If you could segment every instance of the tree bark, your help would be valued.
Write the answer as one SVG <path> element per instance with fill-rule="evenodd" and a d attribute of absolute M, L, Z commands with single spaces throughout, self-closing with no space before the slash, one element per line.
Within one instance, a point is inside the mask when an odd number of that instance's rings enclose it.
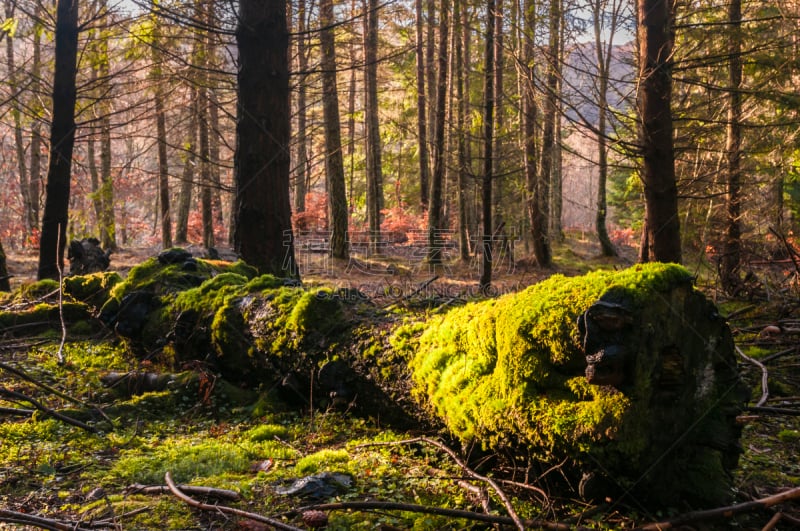
<path fill-rule="evenodd" d="M 738 274 L 741 258 L 741 225 L 742 177 L 741 158 L 742 154 L 741 141 L 742 102 L 741 88 L 743 75 L 741 26 L 742 22 L 742 11 L 741 0 L 730 0 L 728 4 L 728 20 L 730 29 L 728 70 L 729 70 L 728 118 L 726 129 L 726 211 L 725 241 L 720 266 L 720 275 L 723 288 L 732 294 L 736 293 L 740 283 Z"/>
<path fill-rule="evenodd" d="M 306 84 L 308 65 L 308 58 L 306 30 L 306 0 L 298 0 L 297 6 L 297 30 L 296 51 L 298 59 L 297 88 L 297 94 L 296 98 L 297 108 L 296 155 L 294 189 L 294 213 L 300 213 L 306 211 L 305 198 L 307 191 L 308 169 L 308 152 L 306 130 L 306 123 L 307 89 Z"/>
<path fill-rule="evenodd" d="M 2 245 L 2 241 L 0 241 L 0 292 L 8 292 L 11 290 L 10 281 L 10 277 L 9 272 L 7 266 L 6 256 Z"/>
<path fill-rule="evenodd" d="M 41 148 L 43 141 L 41 130 L 44 111 L 38 101 L 32 104 L 35 114 L 31 128 L 30 157 L 30 167 L 29 180 L 31 208 L 31 218 L 33 222 L 33 226 L 38 228 L 40 215 L 41 175 L 42 159 Z M 34 94 L 39 94 L 41 83 L 41 33 L 38 22 L 34 27 L 30 90 Z M 42 6 L 41 2 L 35 2 L 34 15 L 37 19 L 41 16 Z"/>
<path fill-rule="evenodd" d="M 491 287 L 493 259 L 492 239 L 493 235 L 492 226 L 492 189 L 494 109 L 495 100 L 494 83 L 495 76 L 494 69 L 494 44 L 495 26 L 497 22 L 494 0 L 488 0 L 486 11 L 486 33 L 485 37 L 484 88 L 483 129 L 484 154 L 482 185 L 482 216 L 483 220 L 481 273 L 479 283 L 481 290 L 486 291 Z"/>
<path fill-rule="evenodd" d="M 381 240 L 381 213 L 383 206 L 382 148 L 379 124 L 378 85 L 377 73 L 378 57 L 378 14 L 379 4 L 377 0 L 367 0 L 364 39 L 365 61 L 365 108 L 366 132 L 367 216 L 369 232 L 369 244 L 370 252 L 378 252 Z"/>
<path fill-rule="evenodd" d="M 11 100 L 11 112 L 14 124 L 14 139 L 16 151 L 18 180 L 23 210 L 23 240 L 32 233 L 38 222 L 33 215 L 32 201 L 28 170 L 25 155 L 20 98 L 23 96 L 18 83 L 17 69 L 15 60 L 14 39 L 11 35 L 6 35 L 7 75 L 7 81 L 11 94 L 17 93 Z M 13 19 L 15 6 L 11 0 L 6 0 L 5 11 L 7 20 Z"/>
<path fill-rule="evenodd" d="M 546 70 L 542 140 L 539 176 L 537 185 L 539 208 L 543 218 L 541 232 L 550 247 L 551 224 L 552 184 L 553 177 L 556 171 L 556 142 L 560 141 L 556 137 L 556 121 L 560 119 L 558 115 L 558 100 L 559 68 L 558 64 L 560 43 L 561 0 L 555 0 L 550 3 L 548 18 L 548 26 L 549 40 L 545 55 L 547 63 Z"/>
<path fill-rule="evenodd" d="M 463 263 L 469 260 L 470 248 L 468 234 L 467 201 L 467 170 L 466 137 L 465 124 L 467 109 L 464 81 L 464 59 L 463 44 L 465 32 L 467 31 L 465 21 L 461 19 L 464 15 L 462 0 L 455 0 L 453 18 L 453 38 L 455 47 L 456 93 L 455 111 L 456 115 L 456 131 L 455 129 L 457 156 L 457 208 L 458 218 L 457 222 L 458 234 L 459 258 Z"/>
<path fill-rule="evenodd" d="M 241 0 L 239 6 L 236 40 L 239 54 L 237 122 L 237 139 L 234 166 L 235 195 L 234 250 L 244 259 L 264 274 L 268 273 L 282 277 L 295 277 L 299 275 L 295 261 L 289 193 L 290 159 L 288 149 L 290 138 L 289 84 L 287 51 L 289 39 L 286 16 L 286 2 L 281 0 Z"/>
<path fill-rule="evenodd" d="M 538 117 L 538 111 L 535 96 L 535 44 L 536 10 L 535 0 L 526 0 L 524 9 L 525 13 L 524 51 L 525 71 L 526 77 L 523 98 L 523 115 L 526 191 L 526 206 L 533 244 L 534 255 L 540 267 L 550 267 L 552 259 L 547 227 L 547 219 L 542 207 L 542 200 L 545 196 L 540 190 L 540 183 L 537 160 L 538 151 L 536 125 Z"/>
<path fill-rule="evenodd" d="M 444 228 L 443 223 L 443 186 L 446 160 L 445 145 L 446 108 L 448 69 L 449 2 L 442 1 L 441 5 L 439 25 L 439 45 L 436 92 L 436 104 L 434 144 L 434 169 L 431 181 L 428 210 L 428 242 L 427 261 L 431 264 L 440 264 L 442 260 L 442 232 Z"/>
<path fill-rule="evenodd" d="M 153 0 L 151 11 L 151 22 L 153 26 L 153 40 L 151 48 L 151 59 L 153 64 L 150 73 L 150 77 L 153 84 L 157 139 L 158 183 L 161 229 L 161 244 L 164 249 L 169 248 L 173 246 L 172 233 L 172 225 L 169 180 L 169 163 L 167 150 L 166 113 L 164 106 L 163 71 L 163 59 L 161 51 L 161 34 L 159 22 L 154 12 L 157 6 L 157 0 Z"/>
<path fill-rule="evenodd" d="M 55 68 L 53 84 L 53 106 L 50 141 L 50 160 L 48 170 L 46 189 L 46 197 L 42 225 L 37 278 L 41 279 L 57 279 L 63 269 L 69 204 L 72 155 L 75 137 L 75 117 L 78 38 L 78 0 L 58 0 L 56 10 L 55 53 Z"/>
<path fill-rule="evenodd" d="M 194 187 L 198 130 L 197 117 L 197 93 L 195 87 L 190 87 L 189 121 L 184 154 L 184 163 L 178 200 L 175 233 L 175 242 L 181 244 L 188 243 L 188 225 Z"/>
<path fill-rule="evenodd" d="M 418 152 L 420 176 L 420 203 L 423 208 L 427 208 L 430 177 L 429 154 L 428 148 L 426 90 L 425 61 L 424 32 L 422 0 L 415 0 L 416 26 L 416 45 L 415 49 L 417 73 L 416 79 L 417 95 Z"/>
<path fill-rule="evenodd" d="M 671 77 L 673 42 L 672 2 L 668 0 L 638 0 L 639 42 L 639 64 L 638 101 L 640 121 L 640 140 L 643 159 L 642 177 L 646 206 L 647 254 L 648 260 L 681 263 L 681 246 L 678 210 L 677 187 L 674 165 L 673 131 L 671 105 L 672 82 Z"/>
<path fill-rule="evenodd" d="M 326 172 L 328 184 L 328 200 L 331 219 L 330 253 L 333 258 L 344 259 L 349 258 L 348 239 L 348 214 L 343 165 L 336 74 L 336 53 L 335 49 L 333 4 L 332 0 L 321 0 L 320 5 L 320 22 L 322 26 L 320 33 L 321 49 L 320 63 L 323 88 L 323 110 L 325 126 L 326 161 Z"/>
<path fill-rule="evenodd" d="M 607 127 L 608 99 L 608 90 L 611 58 L 614 50 L 613 45 L 618 17 L 618 2 L 614 0 L 608 34 L 603 35 L 604 23 L 604 9 L 606 2 L 595 0 L 593 7 L 593 20 L 598 81 L 598 178 L 597 209 L 595 221 L 596 232 L 603 256 L 616 256 L 617 252 L 610 239 L 606 225 L 607 209 L 608 152 L 606 131 Z M 609 39 L 604 43 L 603 38 Z"/>

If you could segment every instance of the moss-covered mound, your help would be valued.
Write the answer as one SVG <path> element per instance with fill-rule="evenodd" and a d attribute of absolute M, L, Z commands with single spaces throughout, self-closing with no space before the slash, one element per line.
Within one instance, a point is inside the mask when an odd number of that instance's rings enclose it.
<path fill-rule="evenodd" d="M 586 472 L 583 487 L 597 494 L 626 492 L 645 501 L 657 498 L 661 504 L 684 499 L 703 504 L 719 502 L 731 496 L 729 471 L 736 465 L 738 434 L 735 418 L 743 406 L 730 332 L 709 301 L 692 288 L 689 272 L 677 265 L 647 264 L 619 272 L 597 272 L 573 279 L 557 275 L 522 292 L 492 301 L 473 303 L 424 324 L 411 360 L 418 393 L 459 438 L 492 447 L 524 448 L 535 459 L 548 464 L 568 459 L 577 471 Z M 615 385 L 591 385 L 586 362 L 623 351 L 623 360 Z"/>

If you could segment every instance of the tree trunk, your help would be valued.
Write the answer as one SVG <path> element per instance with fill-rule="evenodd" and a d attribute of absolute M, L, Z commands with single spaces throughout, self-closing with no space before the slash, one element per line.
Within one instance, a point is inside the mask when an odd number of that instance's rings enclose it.
<path fill-rule="evenodd" d="M 453 37 L 455 49 L 456 87 L 456 100 L 455 104 L 456 126 L 455 130 L 457 155 L 457 191 L 458 235 L 459 257 L 462 262 L 468 262 L 470 249 L 468 234 L 467 203 L 467 168 L 465 128 L 467 105 L 464 83 L 464 57 L 463 46 L 465 27 L 462 8 L 466 11 L 466 6 L 462 6 L 462 0 L 455 0 L 453 18 Z"/>
<path fill-rule="evenodd" d="M 370 252 L 378 252 L 381 239 L 381 213 L 383 205 L 382 149 L 379 125 L 378 88 L 377 72 L 378 56 L 378 14 L 379 4 L 377 0 L 367 0 L 366 5 L 366 13 L 364 43 L 365 57 L 365 120 L 367 144 L 366 148 L 367 208 L 367 217 L 369 232 L 369 244 Z"/>
<path fill-rule="evenodd" d="M 308 170 L 308 152 L 306 130 L 306 123 L 307 89 L 306 84 L 308 65 L 308 58 L 306 30 L 306 0 L 298 0 L 297 6 L 297 30 L 296 51 L 298 59 L 297 90 L 296 100 L 297 104 L 296 159 L 295 165 L 294 212 L 298 213 L 306 211 L 305 198 L 307 192 Z"/>
<path fill-rule="evenodd" d="M 237 138 L 234 169 L 236 193 L 235 199 L 234 250 L 262 274 L 268 273 L 283 277 L 299 275 L 295 261 L 289 192 L 290 157 L 287 149 L 290 139 L 289 81 L 287 52 L 289 39 L 286 16 L 286 2 L 281 0 L 241 0 L 239 4 L 239 22 L 235 31 L 239 56 L 237 122 Z"/>
<path fill-rule="evenodd" d="M 742 48 L 741 27 L 742 21 L 741 0 L 730 0 L 728 4 L 728 21 L 730 25 L 729 52 L 728 123 L 727 121 L 726 142 L 726 220 L 725 241 L 720 266 L 720 275 L 723 288 L 733 295 L 741 287 L 738 274 L 741 258 L 741 211 L 742 191 L 741 144 L 742 99 L 741 90 L 743 71 L 741 52 Z"/>
<path fill-rule="evenodd" d="M 547 218 L 543 210 L 542 199 L 546 197 L 540 190 L 540 183 L 537 160 L 537 143 L 536 124 L 538 115 L 535 97 L 535 46 L 536 6 L 534 0 L 526 0 L 525 5 L 524 57 L 526 78 L 523 105 L 523 115 L 526 191 L 526 202 L 528 219 L 530 224 L 534 255 L 540 267 L 551 267 L 552 259 L 547 228 Z"/>
<path fill-rule="evenodd" d="M 10 281 L 10 276 L 8 271 L 7 266 L 6 256 L 2 245 L 2 241 L 0 241 L 0 292 L 8 292 L 11 290 Z"/>
<path fill-rule="evenodd" d="M 613 45 L 617 22 L 616 1 L 610 22 L 611 26 L 608 33 L 604 35 L 602 30 L 605 29 L 603 3 L 597 0 L 593 6 L 593 19 L 596 55 L 596 66 L 598 78 L 598 168 L 599 176 L 598 180 L 597 207 L 595 223 L 597 235 L 603 256 L 616 256 L 617 253 L 609 237 L 606 224 L 607 208 L 608 148 L 606 134 L 608 106 L 608 90 L 610 70 L 610 63 L 614 49 Z"/>
<path fill-rule="evenodd" d="M 550 244 L 551 226 L 552 182 L 555 171 L 556 153 L 556 121 L 560 119 L 558 115 L 558 86 L 559 80 L 558 51 L 560 47 L 561 0 L 555 0 L 550 3 L 548 23 L 549 42 L 545 53 L 546 61 L 546 71 L 542 142 L 539 175 L 537 186 L 539 207 L 543 220 L 542 233 L 547 240 L 548 247 Z"/>
<path fill-rule="evenodd" d="M 431 264 L 441 264 L 442 255 L 443 207 L 443 185 L 446 159 L 445 148 L 446 107 L 448 68 L 449 3 L 442 0 L 439 24 L 439 47 L 436 92 L 436 104 L 434 144 L 434 169 L 431 181 L 428 210 L 428 242 L 427 261 Z"/>
<path fill-rule="evenodd" d="M 55 69 L 53 81 L 53 106 L 50 141 L 50 159 L 47 178 L 45 204 L 42 225 L 37 278 L 42 279 L 57 279 L 63 270 L 69 203 L 72 156 L 75 137 L 75 116 L 78 39 L 78 0 L 58 0 L 56 10 L 55 53 Z"/>
<path fill-rule="evenodd" d="M 14 38 L 10 35 L 6 35 L 7 75 L 7 81 L 11 94 L 17 93 L 11 100 L 11 112 L 14 124 L 14 137 L 16 153 L 19 189 L 22 202 L 23 240 L 27 238 L 38 224 L 38 220 L 34 217 L 29 177 L 25 154 L 20 100 L 23 92 L 16 93 L 21 89 L 18 85 L 14 46 Z M 11 21 L 14 17 L 14 5 L 10 0 L 6 0 L 5 10 L 6 18 Z"/>
<path fill-rule="evenodd" d="M 492 241 L 493 233 L 492 229 L 493 139 L 495 94 L 494 89 L 494 56 L 495 52 L 494 47 L 495 24 L 497 24 L 494 0 L 487 1 L 486 18 L 484 81 L 485 85 L 484 94 L 483 125 L 484 159 L 482 183 L 482 216 L 483 220 L 481 273 L 479 283 L 481 291 L 488 291 L 491 285 L 492 275 Z"/>
<path fill-rule="evenodd" d="M 326 174 L 328 185 L 328 198 L 331 220 L 330 253 L 333 258 L 347 259 L 349 255 L 348 242 L 348 214 L 343 165 L 336 74 L 336 70 L 333 4 L 332 0 L 321 0 L 320 5 L 320 21 L 322 26 L 320 34 L 321 50 L 320 64 L 323 88 L 323 110 L 325 126 L 326 161 Z"/>
<path fill-rule="evenodd" d="M 152 64 L 150 76 L 154 89 L 154 103 L 156 120 L 157 142 L 158 182 L 161 230 L 161 244 L 164 249 L 169 248 L 173 246 L 169 180 L 169 163 L 167 150 L 166 115 L 164 104 L 163 73 L 162 68 L 161 35 L 159 22 L 154 12 L 157 6 L 157 0 L 153 0 L 151 16 L 151 22 L 153 26 L 153 42 L 151 48 L 151 56 Z"/>
<path fill-rule="evenodd" d="M 673 130 L 671 108 L 671 77 L 673 42 L 672 2 L 668 0 L 638 0 L 639 40 L 640 55 L 639 60 L 638 102 L 640 117 L 640 139 L 643 158 L 642 178 L 646 205 L 647 254 L 648 260 L 681 263 L 681 246 L 676 183 L 674 163 Z"/>
<path fill-rule="evenodd" d="M 189 121 L 184 156 L 184 163 L 178 200 L 178 206 L 175 233 L 175 243 L 184 244 L 188 242 L 188 225 L 191 208 L 195 174 L 198 129 L 197 118 L 197 92 L 194 87 L 190 87 Z"/>
<path fill-rule="evenodd" d="M 44 112 L 37 100 L 32 105 L 35 114 L 31 128 L 30 157 L 30 169 L 29 180 L 31 207 L 31 218 L 33 222 L 33 226 L 38 228 L 40 214 L 41 176 L 42 159 L 41 148 L 43 141 L 41 131 Z M 39 23 L 34 26 L 30 89 L 33 94 L 38 94 L 41 86 L 41 35 Z M 35 2 L 34 15 L 37 19 L 41 16 L 42 6 L 41 2 Z"/>
<path fill-rule="evenodd" d="M 424 32 L 422 0 L 415 0 L 416 24 L 416 48 L 415 46 L 417 74 L 416 80 L 417 96 L 418 153 L 420 176 L 420 203 L 423 208 L 427 208 L 430 176 L 429 156 L 427 134 L 427 119 L 425 61 Z"/>
<path fill-rule="evenodd" d="M 496 16 L 499 20 L 495 23 L 494 52 L 495 56 L 494 73 L 495 108 L 494 112 L 495 118 L 493 140 L 495 144 L 494 150 L 493 169 L 492 173 L 495 177 L 493 181 L 493 227 L 499 232 L 503 226 L 506 212 L 506 199 L 504 195 L 506 183 L 506 173 L 503 167 L 504 159 L 503 155 L 504 127 L 505 123 L 503 106 L 504 84 L 503 70 L 504 66 L 503 35 L 504 30 L 503 25 L 504 17 L 503 8 L 503 0 L 496 0 Z M 502 239 L 496 242 L 500 244 L 499 249 L 495 249 L 498 257 L 507 251 L 505 247 L 506 240 Z M 497 240 L 502 234 L 498 234 L 493 237 Z"/>

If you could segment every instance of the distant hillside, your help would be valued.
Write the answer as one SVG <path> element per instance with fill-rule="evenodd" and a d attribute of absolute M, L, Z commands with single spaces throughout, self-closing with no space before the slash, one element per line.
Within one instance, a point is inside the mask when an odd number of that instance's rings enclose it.
<path fill-rule="evenodd" d="M 573 44 L 566 52 L 566 62 L 563 72 L 564 85 L 563 90 L 568 103 L 565 108 L 567 120 L 574 122 L 596 124 L 598 119 L 597 94 L 597 72 L 595 47 L 593 42 Z M 614 47 L 610 68 L 608 102 L 612 109 L 625 110 L 631 106 L 635 98 L 635 69 L 634 65 L 635 43 L 629 42 Z"/>

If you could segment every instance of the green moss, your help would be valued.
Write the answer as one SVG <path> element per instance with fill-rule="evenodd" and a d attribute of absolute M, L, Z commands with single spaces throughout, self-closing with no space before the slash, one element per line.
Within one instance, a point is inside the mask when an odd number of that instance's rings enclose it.
<path fill-rule="evenodd" d="M 228 472 L 244 473 L 249 469 L 250 458 L 246 452 L 236 444 L 211 440 L 194 441 L 184 439 L 159 446 L 148 455 L 141 455 L 141 451 L 123 452 L 109 474 L 127 482 L 149 484 L 163 484 L 166 472 L 170 472 L 175 481 L 184 483 Z"/>
<path fill-rule="evenodd" d="M 479 441 L 486 447 L 524 446 L 534 458 L 551 461 L 570 456 L 575 462 L 600 462 L 607 467 L 630 468 L 646 458 L 653 433 L 658 433 L 648 412 L 654 366 L 642 364 L 632 379 L 639 386 L 624 393 L 613 388 L 588 385 L 584 376 L 585 358 L 576 319 L 598 299 L 625 302 L 636 314 L 657 295 L 663 300 L 674 288 L 691 285 L 691 275 L 683 267 L 672 264 L 644 264 L 622 271 L 598 271 L 579 277 L 554 276 L 523 291 L 493 300 L 468 304 L 419 325 L 399 328 L 392 341 L 394 348 L 407 352 L 419 400 L 429 403 L 451 431 L 464 441 Z M 680 295 L 666 306 L 682 307 L 684 295 Z M 672 314 L 662 317 L 675 320 Z M 713 408 L 711 404 L 697 406 Z"/>
<path fill-rule="evenodd" d="M 245 433 L 245 437 L 254 442 L 266 441 L 270 441 L 276 438 L 284 438 L 288 435 L 289 431 L 286 426 L 277 424 L 260 424 L 249 430 Z"/>
<path fill-rule="evenodd" d="M 322 471 L 347 471 L 347 464 L 350 460 L 350 456 L 346 450 L 325 449 L 300 459 L 295 466 L 295 472 L 300 475 L 309 474 L 313 474 Z"/>
<path fill-rule="evenodd" d="M 122 277 L 117 272 L 100 272 L 92 274 L 64 277 L 64 293 L 75 300 L 87 303 L 98 311 L 109 298 L 111 289 L 122 281 Z"/>

